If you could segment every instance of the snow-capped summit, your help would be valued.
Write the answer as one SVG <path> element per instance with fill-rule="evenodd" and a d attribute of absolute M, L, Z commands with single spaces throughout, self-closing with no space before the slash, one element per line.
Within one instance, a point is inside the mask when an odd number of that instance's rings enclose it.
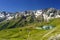
<path fill-rule="evenodd" d="M 4 12 L 6 11 L 0 12 L 0 21 L 2 17 L 3 18 L 5 19 L 3 20 L 10 20 L 14 18 L 14 17 L 17 18 L 22 16 L 22 15 L 26 17 L 30 15 L 31 16 L 34 18 L 38 18 L 39 17 L 47 21 L 49 21 L 51 19 L 55 18 L 59 18 L 60 16 L 60 10 L 53 8 L 47 8 L 49 9 L 45 9 L 41 10 L 43 9 L 39 10 L 30 10 L 22 12 L 15 12 L 15 15 L 13 12 L 12 14 L 9 12 Z"/>
<path fill-rule="evenodd" d="M 4 18 L 5 17 L 3 13 L 2 15 L 0 12 L 0 18 Z"/>
<path fill-rule="evenodd" d="M 43 11 L 41 10 L 37 10 L 35 14 L 36 17 L 42 14 Z"/>

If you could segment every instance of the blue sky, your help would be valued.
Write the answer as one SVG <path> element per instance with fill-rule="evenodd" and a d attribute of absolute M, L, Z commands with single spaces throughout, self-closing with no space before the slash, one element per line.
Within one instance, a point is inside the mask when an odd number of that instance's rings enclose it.
<path fill-rule="evenodd" d="M 14 12 L 19 11 L 32 10 L 42 9 L 47 8 L 53 7 L 54 8 L 60 9 L 60 0 L 0 0 L 0 11 L 1 11 Z"/>

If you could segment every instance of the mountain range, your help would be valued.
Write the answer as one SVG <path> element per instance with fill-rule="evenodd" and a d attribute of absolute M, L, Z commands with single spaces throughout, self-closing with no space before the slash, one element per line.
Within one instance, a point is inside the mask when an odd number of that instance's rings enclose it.
<path fill-rule="evenodd" d="M 29 10 L 22 12 L 14 12 L 16 13 L 8 12 L 4 12 L 6 11 L 0 12 L 0 40 L 55 40 L 55 39 L 59 40 L 60 36 L 57 35 L 60 35 L 60 10 L 53 8 L 46 8 L 48 9 L 34 10 Z"/>
<path fill-rule="evenodd" d="M 60 16 L 60 10 L 53 8 L 47 8 L 47 9 L 35 10 L 36 11 L 30 10 L 22 12 L 17 12 L 13 13 L 2 11 L 4 12 L 0 12 L 0 21 L 6 20 L 10 20 L 15 18 L 23 16 L 26 17 L 30 15 L 31 16 L 35 19 L 35 18 L 39 18 L 40 21 L 42 19 L 48 21 L 51 19 L 55 18 L 59 18 Z"/>

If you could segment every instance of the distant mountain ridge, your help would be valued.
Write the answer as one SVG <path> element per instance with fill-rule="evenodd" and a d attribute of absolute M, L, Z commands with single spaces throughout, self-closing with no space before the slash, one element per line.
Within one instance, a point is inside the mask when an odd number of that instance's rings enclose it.
<path fill-rule="evenodd" d="M 0 12 L 0 19 L 1 21 L 6 20 L 10 20 L 14 18 L 17 18 L 22 16 L 26 17 L 30 15 L 35 18 L 37 18 L 40 20 L 41 19 L 45 19 L 43 20 L 49 21 L 49 19 L 58 18 L 60 17 L 60 10 L 53 8 L 47 8 L 49 9 L 44 9 L 33 11 L 29 10 L 31 11 L 27 10 L 29 11 L 19 12 L 11 13 L 3 11 L 4 12 Z M 41 18 L 39 18 L 39 17 L 40 17 Z"/>
<path fill-rule="evenodd" d="M 37 10 L 33 11 L 35 10 L 31 11 L 33 10 L 28 11 L 30 10 L 22 12 L 17 12 L 13 13 L 2 11 L 4 12 L 0 12 L 0 40 L 52 40 L 57 39 L 57 37 L 55 36 L 56 34 L 60 34 L 60 10 L 53 8 L 50 8 L 46 9 Z M 59 39 L 60 35 L 58 38 L 58 39 Z M 53 35 L 54 37 L 52 37 Z M 57 35 L 57 36 L 58 36 L 59 35 Z M 51 37 L 53 38 L 50 38 Z"/>

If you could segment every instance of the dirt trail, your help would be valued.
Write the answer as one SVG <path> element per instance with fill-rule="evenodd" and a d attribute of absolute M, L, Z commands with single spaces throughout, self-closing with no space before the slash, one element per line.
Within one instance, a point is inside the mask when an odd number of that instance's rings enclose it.
<path fill-rule="evenodd" d="M 43 38 L 55 31 L 57 28 L 55 28 L 51 30 L 43 36 L 41 40 L 43 40 Z"/>

